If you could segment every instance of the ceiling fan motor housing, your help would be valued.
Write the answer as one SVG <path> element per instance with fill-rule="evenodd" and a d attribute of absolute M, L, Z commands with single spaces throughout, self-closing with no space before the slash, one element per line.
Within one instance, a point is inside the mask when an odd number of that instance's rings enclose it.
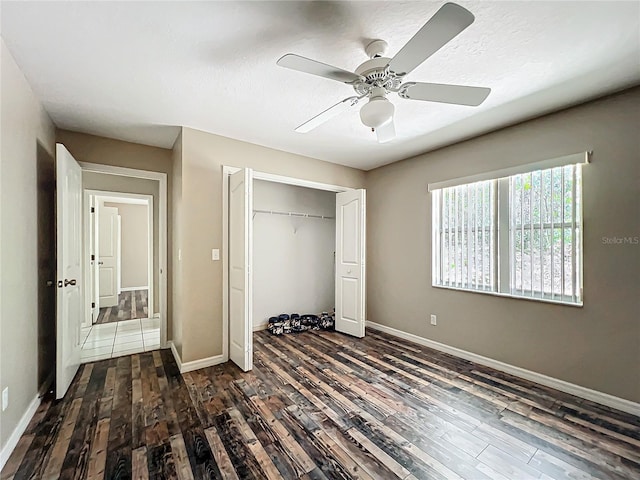
<path fill-rule="evenodd" d="M 386 57 L 377 57 L 366 61 L 355 69 L 356 74 L 364 77 L 364 81 L 355 83 L 353 86 L 355 91 L 360 95 L 367 95 L 371 92 L 373 88 L 381 87 L 388 91 L 397 91 L 400 86 L 402 79 L 389 71 L 388 66 L 390 59 Z"/>

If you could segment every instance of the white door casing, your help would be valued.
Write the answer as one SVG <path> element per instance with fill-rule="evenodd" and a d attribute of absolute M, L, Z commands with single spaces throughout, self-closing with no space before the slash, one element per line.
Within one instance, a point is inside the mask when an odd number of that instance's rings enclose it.
<path fill-rule="evenodd" d="M 365 227 L 366 201 L 365 189 L 337 193 L 336 198 L 336 264 L 335 295 L 336 309 L 335 326 L 336 330 L 357 337 L 365 337 L 365 264 L 366 244 L 365 239 L 366 231 Z"/>
<path fill-rule="evenodd" d="M 83 282 L 82 271 L 82 169 L 62 144 L 56 144 L 56 200 L 57 234 L 57 284 L 56 333 L 57 350 L 56 355 L 56 399 L 62 398 L 69 387 L 80 365 L 81 348 L 80 341 L 80 330 L 83 319 L 84 309 L 82 289 Z"/>
<path fill-rule="evenodd" d="M 121 216 L 117 214 L 116 229 L 116 240 L 117 244 L 116 247 L 116 289 L 118 297 L 122 292 L 121 279 L 122 263 L 121 265 L 122 253 L 121 247 L 122 245 L 122 227 Z"/>
<path fill-rule="evenodd" d="M 119 275 L 118 268 L 119 264 L 118 255 L 119 232 L 118 227 L 118 209 L 114 207 L 104 207 L 103 202 L 99 202 L 99 214 L 98 218 L 99 226 L 98 242 L 99 286 L 99 308 L 114 306 L 118 304 L 118 281 Z"/>
<path fill-rule="evenodd" d="M 168 234 L 167 225 L 167 174 L 153 171 L 127 168 L 108 165 L 83 162 L 79 162 L 84 172 L 92 172 L 110 175 L 115 175 L 127 177 L 144 179 L 157 182 L 159 191 L 157 210 L 150 209 L 152 215 L 156 212 L 159 220 L 158 229 L 158 275 L 159 290 L 158 297 L 159 301 L 155 311 L 159 315 L 161 324 L 160 331 L 160 341 L 163 348 L 167 345 L 167 262 L 167 238 Z M 92 194 L 98 195 L 103 192 L 97 191 L 91 191 Z"/>
<path fill-rule="evenodd" d="M 244 371 L 252 370 L 253 351 L 252 346 L 252 281 L 251 277 L 252 209 L 252 178 L 250 169 L 243 169 L 229 176 L 229 353 L 230 359 Z"/>

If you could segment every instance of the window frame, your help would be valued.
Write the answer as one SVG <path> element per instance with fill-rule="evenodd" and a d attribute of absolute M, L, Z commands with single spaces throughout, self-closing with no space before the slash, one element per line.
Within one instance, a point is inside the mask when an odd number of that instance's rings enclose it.
<path fill-rule="evenodd" d="M 491 179 L 487 173 L 480 176 L 468 177 L 459 181 L 442 182 L 428 186 L 432 195 L 432 287 L 454 290 L 579 307 L 584 305 L 583 275 L 584 263 L 583 237 L 584 233 L 582 175 L 581 168 L 584 163 L 588 163 L 590 153 L 586 153 L 582 162 L 564 162 L 559 165 L 548 164 L 554 160 L 532 164 L 532 168 L 514 172 L 512 168 L 507 170 L 510 174 L 499 176 L 506 171 L 495 172 L 496 176 Z M 543 170 L 572 166 L 571 217 L 568 221 L 562 213 L 561 233 L 564 237 L 565 229 L 571 229 L 572 241 L 571 263 L 572 267 L 572 291 L 568 296 L 564 290 L 565 286 L 564 273 L 560 276 L 562 293 L 555 293 L 553 274 L 551 278 L 551 293 L 546 292 L 541 270 L 539 287 L 543 290 L 536 289 L 532 281 L 530 289 L 515 289 L 515 280 L 516 270 L 511 212 L 513 203 L 511 181 L 517 175 L 540 172 L 542 182 Z M 479 181 L 489 181 L 493 183 L 494 199 L 493 258 L 494 269 L 493 276 L 495 285 L 483 288 L 448 283 L 444 282 L 443 248 L 442 241 L 444 232 L 441 227 L 443 220 L 444 188 L 466 186 Z M 531 222 L 520 224 L 520 228 L 527 229 L 532 232 L 539 227 L 541 232 L 549 228 L 553 231 L 560 224 L 553 224 L 553 211 L 550 225 L 540 221 L 538 227 Z M 539 252 L 541 265 L 544 252 L 541 248 Z M 576 156 L 568 156 L 559 160 L 563 160 Z M 561 263 L 564 272 L 564 261 L 562 258 Z M 533 265 L 530 272 L 533 280 Z M 541 233 L 538 241 L 543 242 Z M 562 185 L 564 199 L 564 181 Z M 539 196 L 542 202 L 542 191 Z M 561 244 L 564 248 L 564 238 Z M 521 288 L 525 284 L 521 281 Z M 553 242 L 551 248 L 555 248 Z"/>

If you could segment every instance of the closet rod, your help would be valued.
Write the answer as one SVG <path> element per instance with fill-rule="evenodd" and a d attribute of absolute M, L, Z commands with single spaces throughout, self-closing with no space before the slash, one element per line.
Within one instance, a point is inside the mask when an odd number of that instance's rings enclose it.
<path fill-rule="evenodd" d="M 292 216 L 297 217 L 313 218 L 328 219 L 335 219 L 335 217 L 320 215 L 304 213 L 290 212 L 282 212 L 270 210 L 262 210 L 254 209 L 252 213 L 262 213 L 274 215 Z"/>

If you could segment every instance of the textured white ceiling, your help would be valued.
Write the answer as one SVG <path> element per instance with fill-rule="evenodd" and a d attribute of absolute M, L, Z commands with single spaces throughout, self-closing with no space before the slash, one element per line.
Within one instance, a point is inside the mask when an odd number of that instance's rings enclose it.
<path fill-rule="evenodd" d="M 397 139 L 381 146 L 361 123 L 356 109 L 306 134 L 295 133 L 293 128 L 354 92 L 349 86 L 276 66 L 276 60 L 288 51 L 351 70 L 365 60 L 364 45 L 378 37 L 390 43 L 389 55 L 396 53 L 444 2 L 2 2 L 2 37 L 58 127 L 170 148 L 180 125 L 354 167 L 370 169 L 632 85 L 640 83 L 640 2 L 589 2 L 458 1 L 475 15 L 476 22 L 412 73 L 407 80 L 487 86 L 494 89 L 486 102 L 477 108 L 404 100 L 395 95 Z"/>

